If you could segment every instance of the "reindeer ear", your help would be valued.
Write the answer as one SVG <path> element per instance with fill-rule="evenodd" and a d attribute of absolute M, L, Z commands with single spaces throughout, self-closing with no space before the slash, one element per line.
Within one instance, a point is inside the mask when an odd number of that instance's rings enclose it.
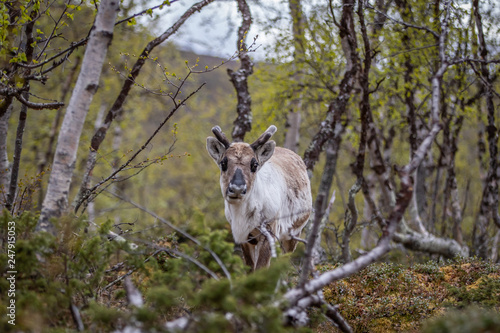
<path fill-rule="evenodd" d="M 217 139 L 213 137 L 207 137 L 207 143 L 206 147 L 209 154 L 214 160 L 216 164 L 219 164 L 226 150 L 225 146 Z"/>
<path fill-rule="evenodd" d="M 275 141 L 271 140 L 262 145 L 255 150 L 255 153 L 257 157 L 258 161 L 261 165 L 263 164 L 272 157 L 276 145 Z"/>

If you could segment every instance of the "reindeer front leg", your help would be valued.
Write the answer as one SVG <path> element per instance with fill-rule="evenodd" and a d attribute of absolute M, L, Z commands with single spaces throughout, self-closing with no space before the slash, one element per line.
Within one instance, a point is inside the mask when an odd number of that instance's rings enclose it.
<path fill-rule="evenodd" d="M 269 242 L 265 236 L 261 235 L 260 238 L 259 242 L 256 247 L 256 251 L 258 255 L 257 261 L 255 269 L 261 269 L 259 268 L 269 267 L 271 258 L 271 250 Z"/>
<path fill-rule="evenodd" d="M 245 243 L 241 245 L 243 253 L 243 257 L 246 265 L 250 266 L 252 269 L 252 271 L 255 270 L 255 263 L 254 265 L 255 259 L 254 261 L 255 252 L 254 250 L 256 246 L 249 243 Z"/>
<path fill-rule="evenodd" d="M 243 256 L 246 264 L 252 267 L 252 271 L 265 267 L 269 267 L 270 263 L 271 255 L 271 250 L 270 245 L 266 237 L 260 234 L 258 230 L 254 230 L 253 232 L 249 234 L 249 242 L 242 244 Z"/>

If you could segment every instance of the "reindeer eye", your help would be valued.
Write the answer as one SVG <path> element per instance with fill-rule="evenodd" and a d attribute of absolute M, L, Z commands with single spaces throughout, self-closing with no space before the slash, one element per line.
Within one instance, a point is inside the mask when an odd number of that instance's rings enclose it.
<path fill-rule="evenodd" d="M 224 157 L 220 163 L 221 170 L 224 172 L 227 171 L 228 165 L 227 166 L 228 161 L 227 157 Z"/>
<path fill-rule="evenodd" d="M 254 158 L 252 158 L 251 163 L 251 172 L 255 173 L 256 172 L 259 165 L 256 159 Z"/>

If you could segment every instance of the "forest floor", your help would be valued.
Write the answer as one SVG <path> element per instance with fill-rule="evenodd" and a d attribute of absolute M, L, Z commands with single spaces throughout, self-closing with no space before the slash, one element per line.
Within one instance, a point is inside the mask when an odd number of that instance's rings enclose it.
<path fill-rule="evenodd" d="M 481 313 L 487 316 L 489 308 L 496 319 L 497 325 L 500 323 L 500 265 L 471 258 L 457 261 L 448 261 L 441 264 L 431 261 L 424 264 L 417 264 L 406 266 L 395 264 L 377 263 L 346 279 L 335 282 L 324 289 L 325 299 L 332 304 L 338 304 L 340 312 L 356 332 L 421 332 L 425 322 L 432 318 L 434 325 L 443 325 L 441 321 L 453 320 L 454 316 L 460 321 L 464 332 L 483 332 L 484 320 L 480 319 Z M 325 265 L 318 268 L 325 271 L 332 269 L 332 265 Z M 465 311 L 468 315 L 454 315 L 459 310 Z M 467 321 L 467 325 L 479 325 L 465 329 L 463 321 Z M 487 332 L 500 332 L 500 325 L 495 330 Z M 493 319 L 487 317 L 486 324 Z M 317 327 L 321 332 L 324 327 Z M 429 328 L 430 333 L 436 331 Z M 447 330 L 436 330 L 442 332 Z"/>

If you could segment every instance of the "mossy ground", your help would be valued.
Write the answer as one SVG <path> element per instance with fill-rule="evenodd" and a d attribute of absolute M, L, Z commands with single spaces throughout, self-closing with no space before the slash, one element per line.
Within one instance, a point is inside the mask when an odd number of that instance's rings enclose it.
<path fill-rule="evenodd" d="M 472 258 L 445 262 L 438 264 L 432 261 L 424 264 L 417 264 L 407 267 L 396 264 L 381 263 L 375 264 L 348 278 L 331 284 L 324 289 L 325 299 L 332 304 L 338 304 L 340 312 L 349 322 L 356 332 L 420 332 L 423 324 L 427 319 L 443 316 L 453 309 L 464 309 L 474 306 L 498 313 L 500 309 L 500 265 L 490 263 Z M 330 265 L 324 265 L 319 270 L 328 270 L 334 267 Z"/>
<path fill-rule="evenodd" d="M 273 262 L 270 268 L 249 274 L 240 257 L 234 253 L 230 236 L 226 230 L 218 230 L 201 233 L 190 230 L 202 244 L 212 249 L 222 260 L 231 276 L 231 283 L 208 252 L 172 234 L 162 237 L 155 235 L 142 239 L 138 250 L 130 251 L 127 245 L 109 241 L 107 235 L 111 223 L 106 224 L 92 234 L 84 232 L 82 221 L 60 221 L 58 237 L 33 233 L 37 217 L 26 214 L 16 218 L 16 327 L 9 324 L 6 310 L 9 299 L 3 291 L 9 288 L 6 268 L 0 275 L 0 332 L 77 332 L 71 311 L 71 306 L 78 307 L 86 332 L 108 332 L 123 328 L 132 316 L 148 331 L 163 331 L 163 324 L 180 316 L 195 314 L 197 321 L 189 332 L 331 332 L 335 331 L 317 308 L 309 312 L 311 322 L 309 326 L 299 329 L 282 326 L 282 311 L 274 306 L 284 292 L 296 284 L 298 273 L 286 255 Z M 377 263 L 346 279 L 331 284 L 324 288 L 325 299 L 333 305 L 338 305 L 341 313 L 357 332 L 460 332 L 456 327 L 472 327 L 473 332 L 497 332 L 490 327 L 499 327 L 500 293 L 500 266 L 472 258 L 445 262 L 407 265 Z M 143 295 L 144 306 L 139 309 L 128 306 L 123 281 L 112 283 L 129 272 L 132 281 Z M 14 219 L 5 213 L 0 219 L 0 265 L 7 268 L 8 258 L 5 239 L 8 222 Z M 170 249 L 189 256 L 219 276 L 217 281 L 191 261 L 158 249 Z M 334 265 L 317 266 L 319 272 L 334 269 Z"/>

